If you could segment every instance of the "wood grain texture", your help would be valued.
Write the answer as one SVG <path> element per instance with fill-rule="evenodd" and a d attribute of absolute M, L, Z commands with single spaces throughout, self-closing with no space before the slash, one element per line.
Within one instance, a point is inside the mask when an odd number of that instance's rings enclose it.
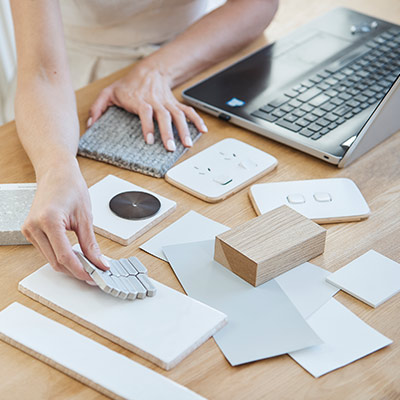
<path fill-rule="evenodd" d="M 323 253 L 325 245 L 326 230 L 289 207 L 284 205 L 273 210 L 219 235 L 215 238 L 215 248 L 214 259 L 221 264 L 254 286 L 258 286 L 299 265 Z"/>
<path fill-rule="evenodd" d="M 211 400 L 273 399 L 286 400 L 335 400 L 339 399 L 364 400 L 394 400 L 400 398 L 400 321 L 400 295 L 395 296 L 375 310 L 341 291 L 334 297 L 371 326 L 394 341 L 391 346 L 320 378 L 314 379 L 286 355 L 233 368 L 225 359 L 213 340 L 209 340 L 173 370 L 165 372 L 138 356 L 19 293 L 17 289 L 18 282 L 44 264 L 46 260 L 31 246 L 0 246 L 0 309 L 17 301 L 155 370 Z M 185 159 L 224 138 L 231 137 L 241 140 L 269 153 L 278 159 L 279 165 L 274 171 L 260 179 L 258 183 L 322 178 L 345 177 L 352 179 L 362 192 L 371 209 L 371 216 L 365 221 L 327 225 L 327 239 L 324 254 L 312 260 L 314 264 L 334 272 L 371 248 L 400 263 L 400 163 L 399 159 L 400 133 L 395 134 L 348 167 L 342 170 L 288 147 L 200 112 L 210 130 L 181 159 Z M 149 177 L 91 160 L 77 157 L 88 187 L 109 174 L 130 180 L 143 187 L 177 201 L 178 207 L 174 213 L 129 246 L 123 247 L 101 236 L 96 236 L 102 251 L 115 259 L 137 254 L 149 270 L 149 275 L 177 290 L 183 291 L 177 279 L 168 264 L 140 250 L 139 246 L 192 209 L 220 223 L 234 227 L 256 216 L 245 189 L 220 203 L 208 204 L 174 187 L 163 180 Z M 4 343 L 0 343 L 0 397 L 5 400 L 24 399 L 36 400 L 55 399 L 92 400 L 106 398 L 91 389 Z M 367 1 L 363 0 L 281 0 L 277 15 L 264 36 L 247 48 L 215 67 L 201 74 L 174 91 L 179 99 L 181 90 L 265 44 L 279 38 L 308 21 L 338 6 L 344 6 L 400 24 L 400 2 L 396 0 Z M 34 171 L 16 135 L 15 122 L 0 127 L 0 182 L 7 183 L 35 181 Z M 77 92 L 78 114 L 83 134 L 89 108 L 101 89 L 123 75 L 123 71 L 94 83 Z M 76 244 L 76 238 L 70 235 L 71 242 Z"/>

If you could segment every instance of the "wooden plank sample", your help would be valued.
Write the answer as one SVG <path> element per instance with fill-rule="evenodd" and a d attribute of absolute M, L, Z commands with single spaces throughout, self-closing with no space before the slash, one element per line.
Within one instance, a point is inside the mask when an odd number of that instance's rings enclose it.
<path fill-rule="evenodd" d="M 157 296 L 131 302 L 110 296 L 95 287 L 61 273 L 55 271 L 47 264 L 21 281 L 18 289 L 23 293 L 67 317 L 167 370 L 171 369 L 227 323 L 226 315 L 154 280 L 150 280 L 157 290 Z"/>
<path fill-rule="evenodd" d="M 221 264 L 251 284 L 257 286 L 315 257 L 324 251 L 326 230 L 287 206 L 282 206 L 221 234 L 216 237 L 214 259 Z"/>
<path fill-rule="evenodd" d="M 86 337 L 18 303 L 14 302 L 0 313 L 0 339 L 33 356 L 66 374 L 113 399 L 154 400 L 172 398 L 176 400 L 199 400 L 204 398 L 173 381 Z"/>

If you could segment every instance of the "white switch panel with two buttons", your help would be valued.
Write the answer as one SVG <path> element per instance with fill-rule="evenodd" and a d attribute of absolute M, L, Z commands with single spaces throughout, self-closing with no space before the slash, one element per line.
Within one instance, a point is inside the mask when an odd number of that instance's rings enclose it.
<path fill-rule="evenodd" d="M 345 178 L 331 178 L 329 179 L 323 179 L 281 182 L 258 184 L 254 185 L 250 188 L 249 195 L 256 212 L 260 215 L 272 210 L 282 205 L 286 205 L 308 218 L 313 220 L 318 223 L 327 223 L 357 221 L 368 217 L 370 212 L 368 205 L 357 186 L 352 180 Z"/>
<path fill-rule="evenodd" d="M 179 164 L 168 171 L 165 178 L 168 182 L 189 193 L 203 200 L 213 203 L 223 200 L 241 189 L 276 167 L 277 161 L 274 157 L 256 148 L 238 140 L 231 138 L 227 138 L 211 146 Z"/>

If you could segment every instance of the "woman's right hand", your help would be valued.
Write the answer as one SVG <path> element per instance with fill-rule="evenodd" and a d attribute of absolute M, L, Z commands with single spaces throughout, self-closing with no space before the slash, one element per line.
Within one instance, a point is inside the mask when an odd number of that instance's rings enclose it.
<path fill-rule="evenodd" d="M 55 270 L 69 274 L 81 280 L 91 283 L 92 279 L 82 266 L 79 260 L 73 251 L 66 233 L 68 231 L 74 231 L 84 254 L 92 263 L 104 270 L 109 268 L 108 262 L 101 253 L 93 231 L 91 208 L 88 190 L 75 157 L 68 166 L 60 162 L 60 166 L 54 167 L 38 177 L 37 190 L 30 212 L 22 228 L 22 232 L 25 236 L 43 255 Z"/>

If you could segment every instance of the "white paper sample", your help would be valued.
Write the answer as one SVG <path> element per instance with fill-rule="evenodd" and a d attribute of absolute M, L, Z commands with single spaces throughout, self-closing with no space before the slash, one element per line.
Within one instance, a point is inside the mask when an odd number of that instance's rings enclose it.
<path fill-rule="evenodd" d="M 340 303 L 333 298 L 307 319 L 311 326 L 320 337 L 324 343 L 314 347 L 293 352 L 289 354 L 292 358 L 311 374 L 315 377 L 319 377 L 338 368 L 342 367 L 380 349 L 392 343 L 392 341 L 368 325 Z"/>
<path fill-rule="evenodd" d="M 173 367 L 210 337 L 226 323 L 226 315 L 205 305 L 154 280 L 150 279 L 157 290 L 156 296 L 132 301 L 128 301 L 113 297 L 103 292 L 96 286 L 89 286 L 84 282 L 55 271 L 47 264 L 21 281 L 19 285 L 19 290 L 68 317 L 147 359 L 165 369 L 169 369 Z"/>
<path fill-rule="evenodd" d="M 229 227 L 214 221 L 192 210 L 189 212 L 162 231 L 140 246 L 141 249 L 165 261 L 167 261 L 162 249 L 165 246 L 176 244 L 215 239 L 215 236 L 230 229 Z"/>
<path fill-rule="evenodd" d="M 164 252 L 174 271 L 186 292 L 192 297 L 224 312 L 228 317 L 228 325 L 213 337 L 232 366 L 283 354 L 292 351 L 321 343 L 318 337 L 306 322 L 274 279 L 258 287 L 254 287 L 213 260 L 214 250 L 214 240 L 168 246 L 163 248 Z"/>
<path fill-rule="evenodd" d="M 165 399 L 184 400 L 195 399 L 199 400 L 204 398 L 190 390 L 110 349 L 18 303 L 13 303 L 0 313 L 0 337 L 14 345 L 28 352 L 32 353 L 41 360 L 53 366 L 57 365 L 57 369 L 113 398 L 120 398 L 136 400 L 154 400 Z"/>
<path fill-rule="evenodd" d="M 373 250 L 369 251 L 327 277 L 327 281 L 362 301 L 373 307 L 377 307 L 384 302 L 400 291 L 400 264 L 392 260 Z"/>
<path fill-rule="evenodd" d="M 326 282 L 326 277 L 330 275 L 330 272 L 313 264 L 307 262 L 290 270 L 275 278 L 280 286 L 304 318 L 308 318 L 313 313 L 328 301 L 340 290 Z"/>

